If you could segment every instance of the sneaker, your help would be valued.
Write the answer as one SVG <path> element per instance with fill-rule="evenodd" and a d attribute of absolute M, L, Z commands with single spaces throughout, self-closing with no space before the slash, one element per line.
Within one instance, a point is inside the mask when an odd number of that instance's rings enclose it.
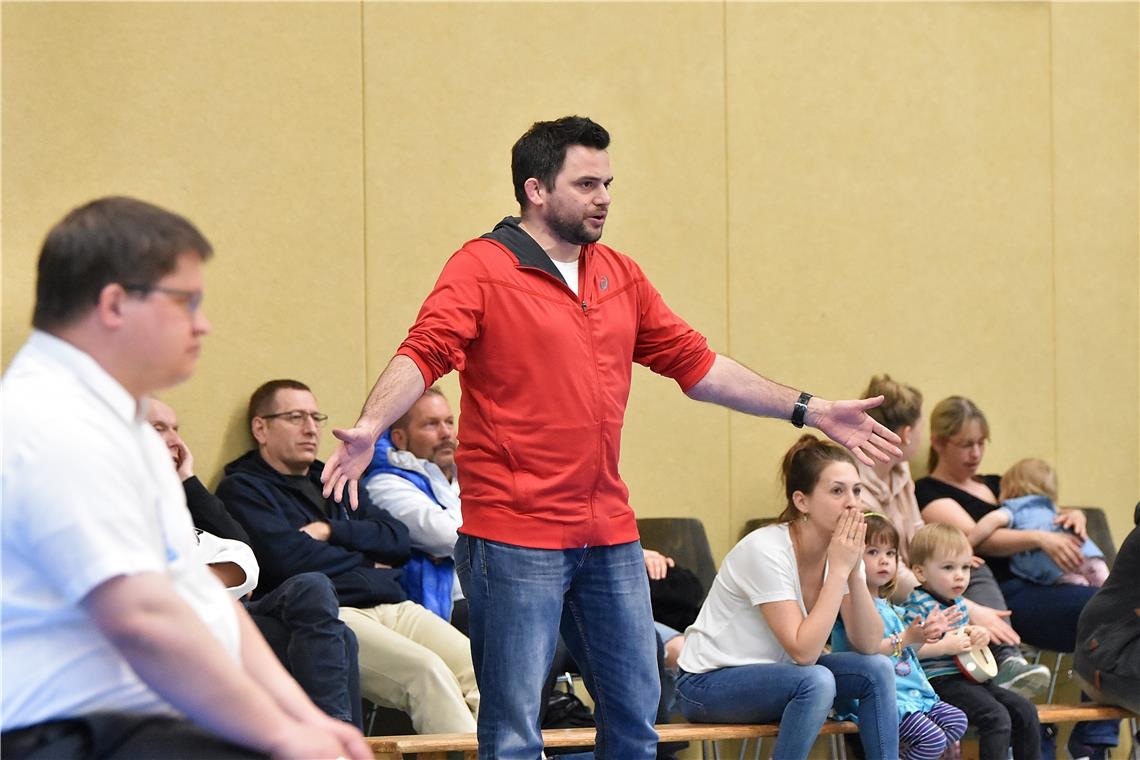
<path fill-rule="evenodd" d="M 1008 689 L 1026 698 L 1031 699 L 1045 690 L 1050 682 L 1051 675 L 1050 671 L 1046 666 L 1029 664 L 1025 659 L 1018 657 L 1012 657 L 1001 663 L 998 672 L 992 681 L 995 685 Z"/>
<path fill-rule="evenodd" d="M 1108 747 L 1105 745 L 1093 744 L 1095 745 L 1085 745 L 1075 736 L 1071 736 L 1066 745 L 1071 757 L 1075 760 L 1106 760 L 1108 753 Z"/>

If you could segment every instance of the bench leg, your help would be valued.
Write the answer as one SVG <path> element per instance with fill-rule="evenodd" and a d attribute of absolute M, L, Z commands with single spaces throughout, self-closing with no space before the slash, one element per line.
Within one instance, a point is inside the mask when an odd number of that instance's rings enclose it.
<path fill-rule="evenodd" d="M 755 760 L 761 760 L 761 756 L 763 740 L 763 737 L 756 737 L 756 748 L 753 756 Z M 742 740 L 741 747 L 738 760 L 744 760 L 747 756 L 747 749 L 751 740 L 746 738 Z"/>

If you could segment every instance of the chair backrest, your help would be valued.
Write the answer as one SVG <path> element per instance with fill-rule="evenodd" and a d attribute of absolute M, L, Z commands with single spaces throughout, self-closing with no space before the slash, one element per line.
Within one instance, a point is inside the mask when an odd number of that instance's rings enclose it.
<path fill-rule="evenodd" d="M 742 539 L 755 530 L 761 527 L 775 523 L 779 519 L 776 517 L 762 517 L 748 520 L 745 524 L 739 536 L 738 540 Z"/>
<path fill-rule="evenodd" d="M 1089 537 L 1103 552 L 1105 561 L 1110 570 L 1113 566 L 1117 552 L 1117 548 L 1111 534 L 1106 516 L 1102 509 L 1094 507 L 1078 507 L 1086 516 L 1086 529 Z"/>
<path fill-rule="evenodd" d="M 717 570 L 705 530 L 700 520 L 696 518 L 642 518 L 637 520 L 642 546 L 647 549 L 652 549 L 672 558 L 678 565 L 690 569 L 701 582 L 705 595 L 710 588 Z"/>

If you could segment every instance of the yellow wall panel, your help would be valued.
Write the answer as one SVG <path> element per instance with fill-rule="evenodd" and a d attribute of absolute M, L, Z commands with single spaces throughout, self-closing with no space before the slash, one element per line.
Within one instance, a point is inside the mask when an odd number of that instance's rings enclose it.
<path fill-rule="evenodd" d="M 1140 5 L 1099 4 L 1058 4 L 1052 8 L 1054 107 L 1057 379 L 1058 471 L 1063 502 L 1098 505 L 1108 510 L 1115 540 L 1120 541 L 1132 527 L 1132 508 L 1140 498 L 1140 262 L 1138 173 L 1140 124 L 1138 117 Z"/>
<path fill-rule="evenodd" d="M 951 392 L 972 396 L 990 414 L 996 438 L 986 464 L 1000 468 L 1028 444 L 1051 455 L 1054 439 L 1052 401 L 1050 190 L 1049 7 L 940 4 L 732 4 L 728 6 L 727 77 L 728 85 L 730 333 L 735 356 L 787 383 L 833 398 L 857 394 L 873 373 L 885 371 L 924 390 L 929 406 Z M 737 417 L 733 422 L 733 520 L 738 525 L 757 514 L 774 514 L 782 502 L 772 481 L 779 457 L 796 435 Z"/>
<path fill-rule="evenodd" d="M 724 350 L 725 297 L 722 9 L 709 4 L 450 4 L 384 3 L 365 5 L 365 94 L 368 214 L 369 370 L 373 376 L 387 363 L 447 257 L 465 240 L 483 234 L 505 215 L 518 215 L 510 177 L 510 146 L 535 121 L 576 113 L 591 116 L 612 132 L 613 202 L 603 241 L 636 258 L 673 308 L 708 335 L 714 346 Z M 688 402 L 674 383 L 637 370 L 624 436 L 623 468 L 638 515 L 701 515 L 714 532 L 727 497 L 726 412 Z M 454 403 L 458 383 L 451 376 L 446 387 Z M 727 532 L 717 540 L 721 551 L 729 547 Z"/>
<path fill-rule="evenodd" d="M 128 192 L 185 212 L 219 248 L 208 274 L 207 311 L 215 325 L 197 378 L 171 394 L 206 478 L 246 445 L 240 412 L 254 384 L 286 374 L 309 381 L 336 423 L 350 423 L 451 251 L 515 209 L 509 174 L 509 146 L 533 120 L 576 112 L 594 116 L 613 133 L 614 205 L 604 240 L 638 259 L 670 304 L 723 350 L 781 381 L 834 398 L 857 394 L 873 372 L 887 371 L 923 389 L 930 405 L 949 393 L 969 394 L 989 413 L 994 435 L 986 469 L 1001 470 L 1023 455 L 1044 455 L 1060 468 L 1064 499 L 1108 508 L 1119 538 L 1140 487 L 1140 317 L 1137 265 L 1137 9 L 1129 4 L 967 3 L 155 3 L 4 3 L 3 13 L 2 360 L 6 364 L 28 331 L 35 254 L 45 231 L 66 209 L 97 195 Z M 776 464 L 797 431 L 684 400 L 672 382 L 637 371 L 624 440 L 623 470 L 640 515 L 699 515 L 720 556 L 748 517 L 777 512 Z M 454 403 L 458 383 L 443 382 Z"/>
<path fill-rule="evenodd" d="M 196 377 L 167 396 L 179 411 L 201 475 L 210 481 L 225 461 L 248 447 L 243 411 L 252 388 L 273 376 L 292 375 L 312 384 L 326 410 L 343 420 L 357 414 L 364 360 L 360 57 L 359 7 L 341 4 L 3 3 L 3 241 L 4 251 L 3 357 L 6 364 L 28 334 L 36 257 L 45 231 L 69 209 L 101 194 L 132 194 L 185 214 L 198 224 L 217 249 L 216 259 L 207 267 L 206 312 L 214 324 Z"/>

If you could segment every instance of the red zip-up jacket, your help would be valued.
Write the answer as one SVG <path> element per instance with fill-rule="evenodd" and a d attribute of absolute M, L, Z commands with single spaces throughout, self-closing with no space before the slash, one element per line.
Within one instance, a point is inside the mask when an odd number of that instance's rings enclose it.
<path fill-rule="evenodd" d="M 450 258 L 398 352 L 416 362 L 427 386 L 452 369 L 460 371 L 461 397 L 460 445 L 455 458 L 462 478 L 463 534 L 531 548 L 561 549 L 624 543 L 638 539 L 635 517 L 619 472 L 620 439 L 634 361 L 673 379 L 686 391 L 706 375 L 716 358 L 705 338 L 672 312 L 633 260 L 597 242 L 582 247 L 577 297 L 537 242 L 509 216 L 483 237 L 468 242 Z"/>

